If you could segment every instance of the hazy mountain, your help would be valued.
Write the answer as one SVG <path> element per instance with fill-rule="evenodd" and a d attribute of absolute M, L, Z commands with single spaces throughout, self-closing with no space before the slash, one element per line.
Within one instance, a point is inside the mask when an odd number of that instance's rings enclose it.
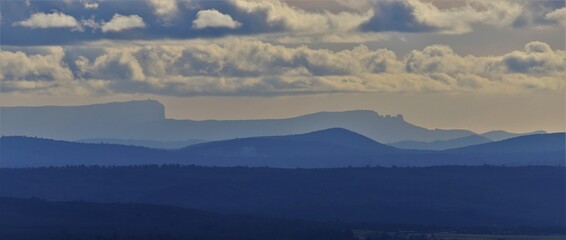
<path fill-rule="evenodd" d="M 512 133 L 504 131 L 498 130 L 494 131 L 491 131 L 481 134 L 481 136 L 485 137 L 491 140 L 492 141 L 499 141 L 511 138 L 522 136 L 538 134 L 543 134 L 547 132 L 543 131 L 537 131 L 526 133 Z"/>
<path fill-rule="evenodd" d="M 185 156 L 189 156 L 193 159 L 203 159 L 198 164 L 205 164 L 212 161 L 222 166 L 240 166 L 244 165 L 251 166 L 294 167 L 339 167 L 368 164 L 368 160 L 376 156 L 387 156 L 404 152 L 393 147 L 379 143 L 367 137 L 345 129 L 333 128 L 303 134 L 280 136 L 256 137 L 210 142 L 193 145 L 179 151 Z"/>
<path fill-rule="evenodd" d="M 0 130 L 2 135 L 14 135 L 35 136 L 55 139 L 72 140 L 109 138 L 114 139 L 142 139 L 160 141 L 183 141 L 187 139 L 220 140 L 241 137 L 266 136 L 296 134 L 336 127 L 343 128 L 360 133 L 377 141 L 386 143 L 407 140 L 423 141 L 446 140 L 475 134 L 465 130 L 455 130 L 427 129 L 413 125 L 405 121 L 401 115 L 395 116 L 382 116 L 375 112 L 362 110 L 341 112 L 322 112 L 292 118 L 282 119 L 252 120 L 207 120 L 201 121 L 165 119 L 164 106 L 156 101 L 148 100 L 117 103 L 111 103 L 81 106 L 65 107 L 2 107 L 0 117 L 2 123 Z"/>
<path fill-rule="evenodd" d="M 148 122 L 163 121 L 165 109 L 163 105 L 156 101 L 150 100 L 144 101 L 116 102 L 112 103 L 77 106 L 53 106 L 31 107 L 0 107 L 0 133 L 5 136 L 10 135 L 36 136 L 54 139 L 71 140 L 94 138 L 129 138 L 130 132 L 142 131 Z"/>
<path fill-rule="evenodd" d="M 51 166 L 79 165 L 83 164 L 88 165 L 96 164 L 101 165 L 128 165 L 145 164 L 170 163 L 175 161 L 174 157 L 165 150 L 154 149 L 142 147 L 111 144 L 91 144 L 36 138 L 13 136 L 15 137 L 0 137 L 0 166 L 5 167 L 18 167 Z"/>
<path fill-rule="evenodd" d="M 460 148 L 448 150 L 449 152 L 468 153 L 526 153 L 549 152 L 555 152 L 566 153 L 566 133 L 551 133 L 549 134 L 539 134 L 523 136 L 513 138 L 496 142 L 482 144 Z"/>
<path fill-rule="evenodd" d="M 135 167 L 83 167 L 16 169 L 0 169 L 0 196 L 25 198 L 34 197 L 57 201 L 83 200 L 81 201 L 166 204 L 224 213 L 232 213 L 327 221 L 439 225 L 496 226 L 563 226 L 566 213 L 566 170 L 562 167 L 461 167 L 453 166 L 418 168 L 358 168 L 304 169 L 183 167 L 173 166 L 139 166 Z M 117 216 L 129 208 L 116 206 Z M 141 218 L 149 221 L 143 211 L 139 211 Z M 60 213 L 51 216 L 63 218 Z"/>
<path fill-rule="evenodd" d="M 124 165 L 173 163 L 178 164 L 193 164 L 205 166 L 262 166 L 288 168 L 321 168 L 375 165 L 388 166 L 482 165 L 486 164 L 515 166 L 534 165 L 563 165 L 565 160 L 564 151 L 564 134 L 530 135 L 504 141 L 478 145 L 467 148 L 438 151 L 431 151 L 399 149 L 379 143 L 361 135 L 347 130 L 335 128 L 303 134 L 282 136 L 243 138 L 203 143 L 176 150 L 164 150 L 122 145 L 106 144 L 90 144 L 24 137 L 0 137 L 0 167 L 17 167 L 83 165 Z"/>
<path fill-rule="evenodd" d="M 162 141 L 148 140 L 126 139 L 83 139 L 76 142 L 85 143 L 100 143 L 113 144 L 133 146 L 139 146 L 151 148 L 162 149 L 176 149 L 185 147 L 196 144 L 206 142 L 202 140 L 194 139 L 179 141 Z"/>
<path fill-rule="evenodd" d="M 400 150 L 390 146 L 382 144 L 360 134 L 341 128 L 333 128 L 301 134 L 292 135 L 240 138 L 228 140 L 210 142 L 189 146 L 180 151 L 193 154 L 201 154 L 209 156 L 255 156 L 262 157 L 271 156 L 286 156 L 290 157 L 305 156 L 330 156 L 341 155 L 346 156 L 356 154 L 368 154 L 366 155 L 400 152 Z"/>
<path fill-rule="evenodd" d="M 327 224 L 295 220 L 290 220 L 242 215 L 224 215 L 191 209 L 161 205 L 113 203 L 63 202 L 50 202 L 37 199 L 24 199 L 0 197 L 0 239 L 37 240 L 46 240 L 80 239 L 84 240 L 107 239 L 161 239 L 165 240 L 182 239 L 223 240 L 252 240 L 275 239 L 281 240 L 310 239 L 355 240 L 354 236 L 351 231 L 337 224 Z"/>
<path fill-rule="evenodd" d="M 492 142 L 491 140 L 482 136 L 478 135 L 471 135 L 469 136 L 447 140 L 439 140 L 430 142 L 414 141 L 402 141 L 395 143 L 387 144 L 395 147 L 403 149 L 408 149 L 431 150 L 443 150 L 473 145 Z"/>

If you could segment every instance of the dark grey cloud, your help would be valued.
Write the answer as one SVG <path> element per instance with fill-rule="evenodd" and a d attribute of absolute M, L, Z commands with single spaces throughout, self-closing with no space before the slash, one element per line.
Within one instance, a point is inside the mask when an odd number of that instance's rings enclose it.
<path fill-rule="evenodd" d="M 373 16 L 359 27 L 363 31 L 385 32 L 389 31 L 402 32 L 427 32 L 440 30 L 436 27 L 419 22 L 415 15 L 415 9 L 405 1 L 382 1 L 376 3 L 373 8 L 374 12 Z"/>

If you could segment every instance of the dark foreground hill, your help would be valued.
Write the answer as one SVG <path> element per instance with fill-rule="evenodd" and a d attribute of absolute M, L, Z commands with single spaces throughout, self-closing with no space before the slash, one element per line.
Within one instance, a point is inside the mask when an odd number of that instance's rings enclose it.
<path fill-rule="evenodd" d="M 344 129 L 335 128 L 303 134 L 268 137 L 243 138 L 198 144 L 176 150 L 163 150 L 121 145 L 105 144 L 89 144 L 23 137 L 0 137 L 0 167 L 25 167 L 82 165 L 128 165 L 151 164 L 193 164 L 205 166 L 261 166 L 287 168 L 323 168 L 357 166 L 427 166 L 450 165 L 496 165 L 517 166 L 540 165 L 564 165 L 565 159 L 564 133 L 535 135 L 527 136 L 465 148 L 442 151 L 421 151 L 396 148 L 379 143 L 362 135 Z"/>
<path fill-rule="evenodd" d="M 562 167 L 464 167 L 384 168 L 300 169 L 180 167 L 174 166 L 141 166 L 137 167 L 79 167 L 24 169 L 0 169 L 0 196 L 27 198 L 34 197 L 59 201 L 82 200 L 86 201 L 164 204 L 193 208 L 222 213 L 238 213 L 279 217 L 299 218 L 308 220 L 411 224 L 471 226 L 481 225 L 512 226 L 563 226 L 566 215 L 566 170 Z"/>
<path fill-rule="evenodd" d="M 63 240 L 67 239 L 88 240 L 149 239 L 169 240 L 178 239 L 221 240 L 262 240 L 266 239 L 285 240 L 317 239 L 342 240 L 355 240 L 352 232 L 335 224 L 326 224 L 303 221 L 256 217 L 244 215 L 223 215 L 195 210 L 176 207 L 141 204 L 96 203 L 76 202 L 49 202 L 36 199 L 24 199 L 0 197 L 0 239 L 11 240 Z"/>

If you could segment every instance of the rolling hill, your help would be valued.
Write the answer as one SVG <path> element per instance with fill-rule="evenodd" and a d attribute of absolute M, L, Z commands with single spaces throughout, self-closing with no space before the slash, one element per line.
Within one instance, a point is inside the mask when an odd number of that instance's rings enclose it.
<path fill-rule="evenodd" d="M 403 141 L 395 143 L 389 144 L 390 145 L 398 148 L 407 149 L 430 150 L 443 150 L 467 146 L 474 145 L 491 142 L 491 140 L 487 138 L 483 137 L 479 135 L 471 135 L 469 136 L 447 140 L 439 140 L 430 142 L 414 141 Z"/>
<path fill-rule="evenodd" d="M 549 134 L 537 134 L 517 137 L 500 141 L 459 148 L 448 150 L 449 152 L 466 153 L 526 153 L 549 152 L 559 152 L 566 153 L 566 133 L 551 133 Z"/>
<path fill-rule="evenodd" d="M 537 165 L 564 165 L 564 133 L 525 136 L 498 142 L 477 145 L 463 148 L 440 151 L 428 151 L 401 149 L 382 144 L 364 136 L 344 129 L 335 128 L 302 134 L 281 136 L 242 138 L 196 144 L 182 149 L 168 150 L 131 146 L 108 144 L 88 144 L 27 137 L 0 137 L 0 167 L 28 167 L 78 165 L 129 165 L 152 164 L 177 164 L 211 166 L 244 166 L 294 168 L 323 168 L 357 166 L 427 166 L 450 165 L 503 165 L 514 166 Z"/>
<path fill-rule="evenodd" d="M 75 141 L 81 143 L 100 143 L 113 144 L 133 146 L 138 146 L 151 148 L 162 149 L 176 149 L 186 147 L 191 145 L 205 142 L 206 141 L 196 139 L 192 139 L 181 141 L 164 141 L 148 140 L 126 139 L 118 139 L 103 138 L 99 139 L 86 139 Z"/>

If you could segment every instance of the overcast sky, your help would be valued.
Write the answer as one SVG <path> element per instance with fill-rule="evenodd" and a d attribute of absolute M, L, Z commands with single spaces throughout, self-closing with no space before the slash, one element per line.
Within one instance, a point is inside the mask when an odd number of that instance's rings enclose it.
<path fill-rule="evenodd" d="M 137 1 L 85 0 L 43 1 L 1 1 L 0 99 L 3 106 L 26 105 L 69 105 L 151 98 L 162 101 L 166 105 L 168 116 L 173 118 L 220 119 L 280 118 L 320 111 L 336 111 L 356 109 L 371 109 L 383 114 L 404 114 L 407 121 L 430 128 L 463 128 L 480 132 L 495 129 L 518 131 L 544 130 L 565 132 L 566 72 L 566 10 L 564 1 L 527 0 L 497 1 L 342 0 L 294 1 L 268 0 L 257 1 L 231 0 L 224 1 L 158 0 Z"/>

